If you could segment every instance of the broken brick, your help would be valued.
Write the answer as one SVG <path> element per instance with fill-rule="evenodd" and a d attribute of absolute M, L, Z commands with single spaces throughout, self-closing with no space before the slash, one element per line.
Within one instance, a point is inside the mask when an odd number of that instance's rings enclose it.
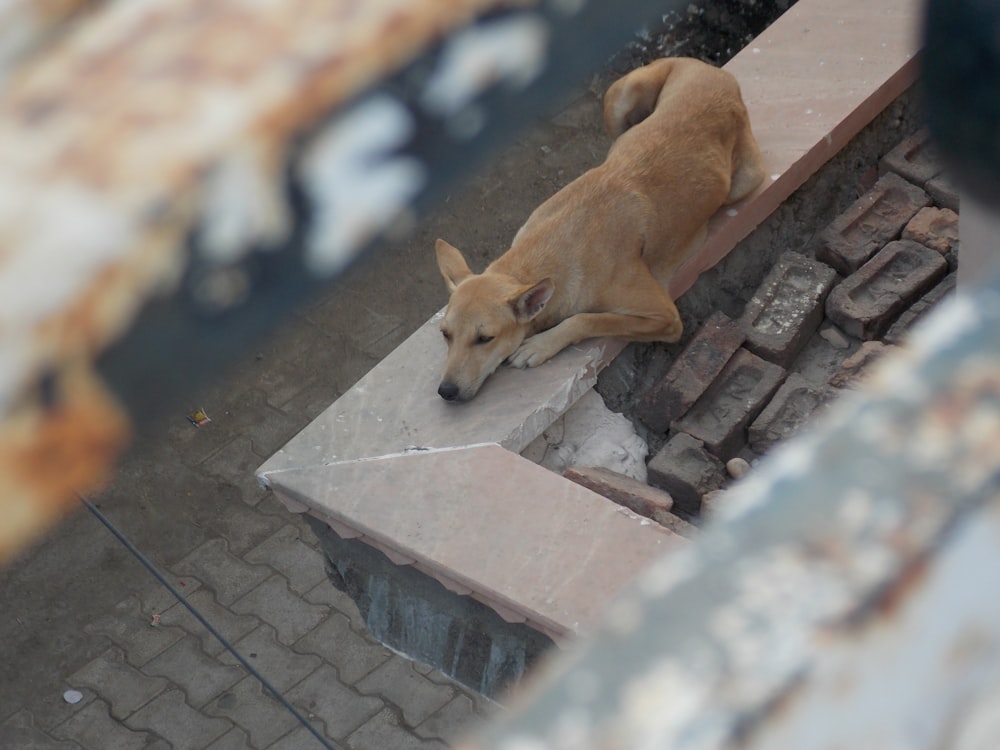
<path fill-rule="evenodd" d="M 742 320 L 747 335 L 746 348 L 756 354 L 784 367 L 788 366 L 818 327 L 823 318 L 825 300 L 836 280 L 836 272 L 828 266 L 795 252 L 787 252 L 780 256 L 746 307 Z"/>
<path fill-rule="evenodd" d="M 699 513 L 701 498 L 704 494 L 720 487 L 726 479 L 723 463 L 704 448 L 702 442 L 685 433 L 679 433 L 672 437 L 647 465 L 649 482 L 670 494 L 677 509 L 688 514 Z"/>
<path fill-rule="evenodd" d="M 757 416 L 785 378 L 786 372 L 782 367 L 764 360 L 741 347 L 732 357 L 718 377 L 683 418 L 672 424 L 672 429 L 677 432 L 685 432 L 702 442 L 707 449 L 724 461 L 733 457 L 746 445 L 748 424 Z"/>
<path fill-rule="evenodd" d="M 930 204 L 930 197 L 919 187 L 908 182 L 895 173 L 889 172 L 879 179 L 875 186 L 838 217 L 822 232 L 816 257 L 846 275 L 854 272 L 889 242 L 899 237 L 903 228 L 920 209 Z"/>
<path fill-rule="evenodd" d="M 931 141 L 927 130 L 923 129 L 905 139 L 890 151 L 881 161 L 879 167 L 880 174 L 894 172 L 910 182 L 922 187 L 930 180 L 942 171 L 942 166 L 936 149 Z"/>
<path fill-rule="evenodd" d="M 785 381 L 765 408 L 749 428 L 749 444 L 753 451 L 763 454 L 775 444 L 794 435 L 816 414 L 820 413 L 837 395 L 837 390 L 827 384 L 816 384 L 798 374 L 792 374 Z"/>
<path fill-rule="evenodd" d="M 953 210 L 945 208 L 927 207 L 920 210 L 906 226 L 902 233 L 902 239 L 912 240 L 944 254 L 948 254 L 957 249 L 959 242 L 959 217 Z"/>
<path fill-rule="evenodd" d="M 745 334 L 741 326 L 721 312 L 716 312 L 704 322 L 662 378 L 645 393 L 641 401 L 638 416 L 650 429 L 662 433 L 666 432 L 673 421 L 682 417 L 705 391 L 744 341 Z"/>
<path fill-rule="evenodd" d="M 878 341 L 869 341 L 863 343 L 856 352 L 844 360 L 839 370 L 829 380 L 830 385 L 837 388 L 858 388 L 872 365 L 886 353 L 895 348 Z"/>
<path fill-rule="evenodd" d="M 879 338 L 889 327 L 899 314 L 926 292 L 947 273 L 947 263 L 940 253 L 910 240 L 901 240 L 890 243 L 858 271 L 847 278 L 832 291 L 827 299 L 826 308 L 828 317 L 848 334 L 864 340 Z"/>
<path fill-rule="evenodd" d="M 659 521 L 657 516 L 670 511 L 673 505 L 673 499 L 669 494 L 618 472 L 601 467 L 570 467 L 563 473 L 564 477 L 601 495 L 615 503 L 625 507 L 639 515 Z"/>
<path fill-rule="evenodd" d="M 944 298 L 954 291 L 956 284 L 956 273 L 951 273 L 922 297 L 913 305 L 901 314 L 884 336 L 885 343 L 896 345 L 902 343 L 912 326 Z"/>

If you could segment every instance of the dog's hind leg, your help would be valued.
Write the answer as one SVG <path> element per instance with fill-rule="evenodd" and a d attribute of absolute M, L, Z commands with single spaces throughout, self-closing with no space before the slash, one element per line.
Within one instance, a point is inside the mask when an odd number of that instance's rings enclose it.
<path fill-rule="evenodd" d="M 663 87 L 674 66 L 675 61 L 671 59 L 661 59 L 631 72 L 614 83 L 605 94 L 603 107 L 606 130 L 612 139 L 616 139 L 627 130 L 647 118 L 654 110 Z"/>
<path fill-rule="evenodd" d="M 737 202 L 750 195 L 760 185 L 764 178 L 764 169 L 759 147 L 747 121 L 739 133 L 733 151 L 733 169 L 729 192 L 725 201 L 726 205 Z"/>

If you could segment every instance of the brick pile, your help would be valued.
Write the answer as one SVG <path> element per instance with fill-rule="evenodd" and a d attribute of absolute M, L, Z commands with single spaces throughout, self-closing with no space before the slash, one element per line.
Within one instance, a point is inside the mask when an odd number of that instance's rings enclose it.
<path fill-rule="evenodd" d="M 724 504 L 725 490 L 753 462 L 806 426 L 846 388 L 855 387 L 871 363 L 901 343 L 914 322 L 954 290 L 958 253 L 958 194 L 945 177 L 924 131 L 908 137 L 880 161 L 877 180 L 806 247 L 789 250 L 780 256 L 737 320 L 717 311 L 695 331 L 663 376 L 639 398 L 636 417 L 662 445 L 648 463 L 649 482 L 659 493 L 651 500 L 647 490 L 605 471 L 597 478 L 582 469 L 570 470 L 567 476 L 682 533 L 692 533 L 691 526 L 678 523 L 678 517 L 696 522 Z"/>

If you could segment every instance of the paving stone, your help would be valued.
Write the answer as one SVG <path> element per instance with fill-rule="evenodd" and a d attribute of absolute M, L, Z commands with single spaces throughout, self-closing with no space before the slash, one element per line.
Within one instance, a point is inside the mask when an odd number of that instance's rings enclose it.
<path fill-rule="evenodd" d="M 879 359 L 894 348 L 879 341 L 871 341 L 863 343 L 857 351 L 843 361 L 840 370 L 832 376 L 829 381 L 831 386 L 839 388 L 855 388 L 859 387 L 870 367 Z"/>
<path fill-rule="evenodd" d="M 331 613 L 328 607 L 309 603 L 289 590 L 287 580 L 276 574 L 236 601 L 232 606 L 234 612 L 248 614 L 252 613 L 271 625 L 275 628 L 279 642 L 290 645 L 314 628 Z"/>
<path fill-rule="evenodd" d="M 929 291 L 914 304 L 902 313 L 885 334 L 882 340 L 887 344 L 896 345 L 901 344 L 912 327 L 931 310 L 945 298 L 952 294 L 956 287 L 957 273 L 951 273 Z"/>
<path fill-rule="evenodd" d="M 724 461 L 733 457 L 746 445 L 748 424 L 759 414 L 786 376 L 784 368 L 769 362 L 742 348 L 736 352 L 715 381 L 683 418 L 672 425 L 673 431 L 686 432 L 702 442 L 707 449 Z M 664 488 L 678 500 L 677 496 L 668 487 Z"/>
<path fill-rule="evenodd" d="M 251 745 L 247 733 L 238 727 L 234 727 L 209 745 L 205 750 L 256 750 Z M 302 745 L 302 747 L 308 747 L 308 745 Z"/>
<path fill-rule="evenodd" d="M 300 723 L 298 727 L 263 750 L 314 750 L 321 750 L 321 746 L 314 736 L 304 727 Z M 322 736 L 326 737 L 323 732 L 323 728 L 321 724 L 317 722 L 313 722 Z M 391 750 L 389 747 L 384 750 Z"/>
<path fill-rule="evenodd" d="M 416 734 L 427 739 L 439 739 L 450 745 L 455 744 L 460 739 L 474 732 L 483 723 L 483 719 L 477 714 L 475 705 L 470 697 L 466 695 L 458 695 L 451 701 L 430 716 L 415 729 Z"/>
<path fill-rule="evenodd" d="M 253 616 L 236 614 L 218 604 L 210 591 L 203 589 L 195 592 L 188 599 L 189 603 L 196 608 L 221 635 L 232 643 L 253 630 L 260 624 L 260 620 Z M 201 639 L 201 648 L 209 655 L 216 656 L 226 649 L 194 616 L 188 609 L 178 602 L 160 615 L 161 627 L 174 626 Z"/>
<path fill-rule="evenodd" d="M 780 256 L 761 285 L 747 304 L 741 322 L 747 337 L 745 347 L 757 355 L 784 367 L 788 367 L 818 327 L 824 316 L 824 303 L 837 278 L 836 272 L 828 266 L 798 253 L 786 252 Z"/>
<path fill-rule="evenodd" d="M 139 602 L 141 612 L 150 618 L 155 614 L 161 614 L 166 610 L 178 603 L 177 598 L 167 589 L 161 585 L 155 585 L 134 594 Z M 168 580 L 186 599 L 203 586 L 201 582 L 193 576 L 168 576 Z"/>
<path fill-rule="evenodd" d="M 393 711 L 386 709 L 369 720 L 348 738 L 348 743 L 353 750 L 385 750 L 389 748 L 396 750 L 447 750 L 447 745 L 432 739 L 422 739 L 411 734 L 409 730 L 400 725 L 400 720 Z"/>
<path fill-rule="evenodd" d="M 227 726 L 230 721 L 246 732 L 252 745 L 257 748 L 265 747 L 289 732 L 298 722 L 294 715 L 262 688 L 260 683 L 254 676 L 248 676 L 207 704 L 202 710 L 205 715 L 225 718 Z M 292 702 L 301 709 L 301 705 Z"/>
<path fill-rule="evenodd" d="M 105 635 L 124 651 L 130 664 L 139 667 L 183 637 L 184 631 L 162 624 L 158 627 L 152 627 L 152 616 L 144 612 L 140 599 L 135 596 L 130 596 L 117 604 L 111 612 L 84 626 L 84 632 Z"/>
<path fill-rule="evenodd" d="M 922 208 L 930 204 L 930 197 L 919 187 L 890 172 L 880 178 L 873 189 L 861 197 L 827 227 L 821 234 L 816 257 L 845 275 L 853 273 L 889 242 L 898 238 L 907 222 Z"/>
<path fill-rule="evenodd" d="M 706 320 L 678 356 L 664 376 L 643 395 L 638 412 L 639 419 L 656 432 L 666 432 L 673 421 L 682 417 L 704 392 L 744 341 L 745 334 L 741 326 L 721 312 L 716 312 Z"/>
<path fill-rule="evenodd" d="M 201 649 L 199 641 L 195 636 L 189 636 L 175 644 L 145 665 L 142 670 L 148 674 L 167 678 L 184 690 L 188 704 L 195 708 L 199 708 L 218 694 L 244 677 L 245 673 L 241 667 L 227 666 L 207 654 Z"/>
<path fill-rule="evenodd" d="M 944 174 L 941 174 L 928 181 L 926 187 L 928 191 L 937 205 L 951 210 L 957 213 L 960 211 L 960 193 L 954 182 Z"/>
<path fill-rule="evenodd" d="M 175 748 L 200 748 L 205 747 L 228 731 L 232 725 L 229 721 L 211 717 L 193 709 L 185 702 L 183 692 L 175 688 L 162 694 L 126 719 L 125 724 L 134 729 L 151 731 L 163 738 Z"/>
<path fill-rule="evenodd" d="M 415 726 L 426 720 L 430 715 L 442 707 L 454 697 L 455 691 L 449 687 L 435 683 L 415 671 L 410 660 L 396 657 L 389 660 L 367 676 L 356 685 L 357 689 L 364 694 L 377 694 L 392 702 L 401 709 L 403 717 L 408 725 Z"/>
<path fill-rule="evenodd" d="M 796 433 L 829 405 L 838 394 L 837 389 L 825 384 L 816 384 L 797 374 L 791 374 L 777 391 L 772 399 L 749 428 L 749 443 L 752 450 L 759 454 L 764 454 L 776 443 L 787 439 Z"/>
<path fill-rule="evenodd" d="M 224 606 L 230 605 L 271 575 L 273 571 L 266 566 L 249 564 L 229 552 L 225 540 L 217 538 L 205 542 L 172 567 L 175 575 L 190 575 L 195 576 L 214 591 L 216 600 Z"/>
<path fill-rule="evenodd" d="M 922 245 L 908 240 L 901 240 L 890 243 L 858 271 L 847 278 L 833 290 L 827 300 L 826 308 L 828 317 L 850 335 L 866 340 L 878 339 L 890 326 L 897 316 L 942 279 L 947 272 L 947 263 L 941 254 Z"/>
<path fill-rule="evenodd" d="M 51 692 L 47 690 L 43 697 L 34 697 L 30 702 L 30 709 L 31 725 L 47 733 L 82 709 L 97 697 L 97 693 L 90 688 L 80 685 L 71 685 L 67 682 L 54 686 Z M 79 691 L 82 695 L 80 701 L 74 704 L 67 703 L 63 696 L 66 689 L 73 689 Z M 105 642 L 103 648 L 95 652 L 99 656 L 112 645 L 102 638 Z M 0 712 L 9 707 L 3 706 Z"/>
<path fill-rule="evenodd" d="M 684 432 L 673 435 L 648 464 L 649 482 L 667 491 L 674 499 L 675 507 L 689 514 L 696 514 L 699 510 L 702 495 L 722 485 L 726 480 L 723 462 L 705 450 L 702 442 Z"/>
<path fill-rule="evenodd" d="M 659 522 L 659 516 L 669 512 L 673 505 L 673 500 L 670 495 L 649 485 L 617 472 L 601 467 L 570 467 L 564 473 L 564 477 L 598 493 L 619 505 L 629 508 L 635 513 Z"/>
<path fill-rule="evenodd" d="M 327 580 L 322 553 L 301 541 L 301 531 L 287 524 L 266 540 L 243 556 L 246 562 L 268 564 L 286 577 L 291 590 L 303 595 L 322 581 Z"/>
<path fill-rule="evenodd" d="M 356 603 L 347 593 L 336 588 L 328 578 L 308 591 L 304 598 L 311 603 L 325 605 L 346 617 L 350 622 L 353 629 L 364 634 L 368 631 L 365 621 Z"/>
<path fill-rule="evenodd" d="M 109 703 L 112 716 L 121 720 L 168 688 L 168 682 L 159 677 L 145 675 L 126 662 L 124 653 L 118 648 L 113 647 L 70 676 L 67 681 L 71 685 L 80 685 L 89 687 Z"/>
<path fill-rule="evenodd" d="M 315 672 L 297 685 L 287 693 L 288 699 L 301 710 L 308 712 L 307 717 L 312 719 L 313 714 L 325 723 L 325 736 L 340 740 L 345 738 L 366 721 L 384 708 L 384 702 L 379 698 L 360 695 L 338 679 L 335 669 L 329 665 L 323 665 Z"/>
<path fill-rule="evenodd" d="M 310 674 L 321 665 L 321 659 L 314 655 L 297 653 L 277 641 L 274 629 L 270 625 L 261 624 L 258 628 L 234 644 L 238 652 L 260 671 L 277 690 L 286 690 Z M 222 663 L 236 665 L 238 661 L 227 651 L 221 654 L 219 659 Z"/>
<path fill-rule="evenodd" d="M 295 643 L 294 650 L 318 655 L 326 662 L 336 665 L 341 683 L 352 685 L 388 660 L 392 655 L 391 651 L 373 639 L 353 631 L 349 619 L 341 613 L 333 613 L 323 622 Z"/>
<path fill-rule="evenodd" d="M 145 750 L 151 739 L 149 733 L 142 731 L 133 731 L 120 722 L 111 718 L 108 704 L 99 699 L 92 702 L 84 709 L 52 730 L 52 734 L 59 738 L 71 739 L 79 743 L 87 750 Z"/>
<path fill-rule="evenodd" d="M 947 208 L 927 207 L 920 210 L 907 224 L 900 238 L 917 242 L 940 252 L 945 255 L 956 252 L 959 245 L 959 218 L 957 213 Z"/>
<path fill-rule="evenodd" d="M 20 709 L 0 723 L 0 750 L 81 750 L 81 746 L 75 742 L 58 740 L 43 731 L 35 726 L 33 714 L 26 709 Z"/>
<path fill-rule="evenodd" d="M 894 172 L 910 182 L 922 187 L 932 178 L 939 174 L 942 170 L 941 160 L 936 148 L 930 139 L 929 132 L 924 128 L 903 140 L 882 159 L 879 165 L 880 174 Z"/>
<path fill-rule="evenodd" d="M 237 435 L 198 465 L 202 472 L 225 481 L 236 487 L 243 503 L 255 507 L 269 492 L 257 482 L 254 472 L 260 461 L 260 457 L 254 452 L 252 441 L 248 436 Z"/>

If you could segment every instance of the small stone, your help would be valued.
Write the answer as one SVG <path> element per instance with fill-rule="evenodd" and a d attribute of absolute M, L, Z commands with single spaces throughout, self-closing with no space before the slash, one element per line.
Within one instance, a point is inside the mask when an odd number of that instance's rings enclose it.
<path fill-rule="evenodd" d="M 850 347 L 850 342 L 843 332 L 835 326 L 832 325 L 820 330 L 819 335 L 836 349 L 846 349 Z"/>
<path fill-rule="evenodd" d="M 726 469 L 729 475 L 734 479 L 739 479 L 746 475 L 750 470 L 750 464 L 744 458 L 736 457 L 729 460 L 726 464 Z"/>
<path fill-rule="evenodd" d="M 82 692 L 74 689 L 69 689 L 64 692 L 63 697 L 65 702 L 69 704 L 74 704 L 78 703 L 82 700 L 83 696 Z"/>

